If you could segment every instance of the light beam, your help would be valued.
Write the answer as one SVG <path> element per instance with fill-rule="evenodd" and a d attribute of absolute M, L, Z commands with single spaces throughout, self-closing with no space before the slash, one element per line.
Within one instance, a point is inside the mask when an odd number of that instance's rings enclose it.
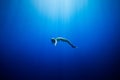
<path fill-rule="evenodd" d="M 35 4 L 36 5 L 37 5 L 38 10 L 44 15 L 52 19 L 58 19 L 67 20 L 71 18 L 69 17 L 73 17 L 71 16 L 75 14 L 74 13 L 78 10 L 82 9 L 85 5 L 87 2 L 87 0 L 33 0 Z"/>

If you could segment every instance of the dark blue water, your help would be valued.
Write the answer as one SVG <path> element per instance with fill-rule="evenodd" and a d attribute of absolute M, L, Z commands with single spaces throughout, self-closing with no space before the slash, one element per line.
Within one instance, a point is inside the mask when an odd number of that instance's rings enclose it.
<path fill-rule="evenodd" d="M 31 2 L 33 0 L 1 0 L 0 3 L 0 76 L 1 80 L 120 80 L 120 64 L 119 62 L 120 54 L 120 10 L 119 6 L 120 0 L 88 0 L 88 4 L 81 10 L 76 11 L 72 16 L 68 22 L 60 18 L 60 16 L 54 20 L 52 20 L 46 16 L 42 14 L 35 8 Z M 56 47 L 52 45 L 50 39 L 53 37 L 57 37 L 60 36 L 67 38 L 74 44 L 79 48 L 74 49 L 65 43 L 59 43 Z"/>

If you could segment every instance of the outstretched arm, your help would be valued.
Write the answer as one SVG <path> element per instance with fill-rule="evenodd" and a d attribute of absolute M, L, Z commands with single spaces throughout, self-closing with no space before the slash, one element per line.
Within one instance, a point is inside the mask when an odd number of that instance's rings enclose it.
<path fill-rule="evenodd" d="M 57 41 L 56 39 L 54 45 L 56 46 L 57 45 Z"/>

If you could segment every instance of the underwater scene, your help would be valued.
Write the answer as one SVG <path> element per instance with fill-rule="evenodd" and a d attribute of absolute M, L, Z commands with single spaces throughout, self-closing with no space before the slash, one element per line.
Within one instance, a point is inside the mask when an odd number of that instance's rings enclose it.
<path fill-rule="evenodd" d="M 120 80 L 120 0 L 0 0 L 0 80 Z"/>

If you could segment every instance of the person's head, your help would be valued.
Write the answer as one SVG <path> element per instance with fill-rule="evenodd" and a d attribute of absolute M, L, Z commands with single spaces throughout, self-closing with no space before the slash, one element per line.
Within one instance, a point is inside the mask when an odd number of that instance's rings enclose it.
<path fill-rule="evenodd" d="M 55 43 L 55 38 L 51 38 L 51 41 L 54 45 Z"/>
<path fill-rule="evenodd" d="M 54 45 L 55 47 L 57 43 L 57 40 L 55 38 L 51 38 L 52 45 L 53 43 Z"/>

